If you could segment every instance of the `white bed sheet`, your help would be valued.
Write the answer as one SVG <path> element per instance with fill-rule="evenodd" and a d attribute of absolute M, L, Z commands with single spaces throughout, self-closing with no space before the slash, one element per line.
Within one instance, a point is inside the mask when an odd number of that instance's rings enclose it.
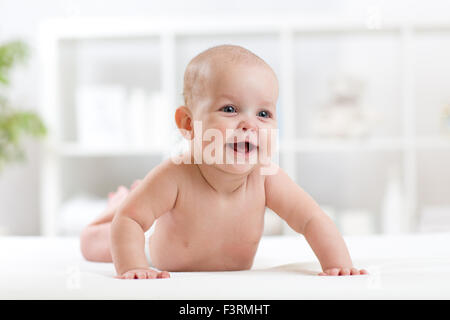
<path fill-rule="evenodd" d="M 7 299 L 450 299 L 450 233 L 418 234 L 387 236 L 361 236 L 345 237 L 355 266 L 369 270 L 370 275 L 351 277 L 319 277 L 320 266 L 312 251 L 302 236 L 266 236 L 261 240 L 252 270 L 227 272 L 188 272 L 171 273 L 171 279 L 143 280 L 122 280 L 114 278 L 114 266 L 110 263 L 94 263 L 83 260 L 79 248 L 78 238 L 6 237 L 0 238 L 0 299 Z"/>

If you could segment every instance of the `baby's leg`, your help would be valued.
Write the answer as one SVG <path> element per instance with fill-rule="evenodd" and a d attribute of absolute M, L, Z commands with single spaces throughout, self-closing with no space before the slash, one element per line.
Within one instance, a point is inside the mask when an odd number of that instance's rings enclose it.
<path fill-rule="evenodd" d="M 127 196 L 129 192 L 127 188 L 120 186 L 115 193 L 110 193 L 107 207 L 103 213 L 87 226 L 83 230 L 80 237 L 81 252 L 85 259 L 89 261 L 100 262 L 112 262 L 112 259 L 110 247 L 110 227 L 117 208 Z M 139 180 L 131 185 L 131 190 L 135 188 L 139 183 Z"/>

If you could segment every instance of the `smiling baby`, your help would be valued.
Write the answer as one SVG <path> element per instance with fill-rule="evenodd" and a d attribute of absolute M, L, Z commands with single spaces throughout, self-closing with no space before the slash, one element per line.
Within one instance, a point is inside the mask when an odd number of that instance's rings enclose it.
<path fill-rule="evenodd" d="M 335 225 L 310 196 L 270 159 L 275 147 L 267 132 L 277 132 L 276 106 L 278 97 L 278 80 L 272 68 L 262 59 L 243 47 L 232 45 L 221 45 L 206 50 L 192 59 L 186 69 L 184 79 L 184 104 L 175 111 L 176 124 L 182 134 L 189 142 L 190 149 L 176 158 L 168 159 L 151 170 L 142 181 L 136 181 L 129 190 L 123 187 L 110 194 L 108 207 L 103 214 L 85 228 L 81 236 L 81 250 L 86 260 L 114 262 L 118 278 L 132 279 L 170 278 L 169 271 L 213 271 L 246 270 L 251 268 L 263 231 L 265 208 L 270 208 L 294 230 L 303 235 L 319 260 L 322 268 L 320 275 L 356 275 L 368 273 L 354 267 L 345 243 Z"/>

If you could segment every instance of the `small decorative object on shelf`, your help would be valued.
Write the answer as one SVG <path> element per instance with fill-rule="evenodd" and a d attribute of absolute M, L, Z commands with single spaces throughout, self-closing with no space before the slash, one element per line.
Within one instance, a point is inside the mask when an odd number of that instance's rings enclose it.
<path fill-rule="evenodd" d="M 330 138 L 356 138 L 365 137 L 370 134 L 371 128 L 374 122 L 378 119 L 377 115 L 364 110 L 362 104 L 362 98 L 365 84 L 364 81 L 354 76 L 343 74 L 335 77 L 331 82 L 331 96 L 323 109 L 319 111 L 317 116 L 312 125 L 312 131 L 315 136 Z"/>
<path fill-rule="evenodd" d="M 442 134 L 448 137 L 450 137 L 450 102 L 449 102 L 442 107 L 441 118 L 441 128 Z"/>
<path fill-rule="evenodd" d="M 125 115 L 126 91 L 124 87 L 117 85 L 90 85 L 88 86 L 82 86 L 77 89 L 76 96 L 77 132 L 78 144 L 85 146 L 94 146 L 98 147 L 105 146 L 122 146 L 126 143 L 125 120 Z"/>
<path fill-rule="evenodd" d="M 397 169 L 393 166 L 388 168 L 387 182 L 381 205 L 381 228 L 383 233 L 388 234 L 395 234 L 403 231 L 404 219 L 405 200 L 401 183 L 400 175 Z"/>
<path fill-rule="evenodd" d="M 132 88 L 128 91 L 124 86 L 116 85 L 95 85 L 91 86 L 82 86 L 77 89 L 77 143 L 84 147 L 116 147 L 120 148 L 135 147 L 143 149 L 149 149 L 162 148 L 169 133 L 170 122 L 170 114 L 166 99 L 160 91 L 148 92 L 140 88 Z"/>

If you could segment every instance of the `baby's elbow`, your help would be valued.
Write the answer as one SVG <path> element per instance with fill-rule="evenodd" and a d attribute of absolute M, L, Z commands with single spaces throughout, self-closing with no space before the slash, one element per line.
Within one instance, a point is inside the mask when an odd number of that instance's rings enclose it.
<path fill-rule="evenodd" d="M 286 215 L 282 216 L 283 219 L 291 229 L 300 234 L 304 234 L 305 228 L 307 224 L 309 219 L 305 221 L 304 219 L 301 219 L 301 215 L 300 215 L 296 212 L 292 212 L 288 215 Z"/>
<path fill-rule="evenodd" d="M 319 213 L 319 214 L 311 216 L 303 225 L 301 233 L 306 236 L 309 233 L 326 229 L 327 231 L 331 228 L 335 228 L 335 226 L 333 220 L 327 215 L 322 212 Z"/>

